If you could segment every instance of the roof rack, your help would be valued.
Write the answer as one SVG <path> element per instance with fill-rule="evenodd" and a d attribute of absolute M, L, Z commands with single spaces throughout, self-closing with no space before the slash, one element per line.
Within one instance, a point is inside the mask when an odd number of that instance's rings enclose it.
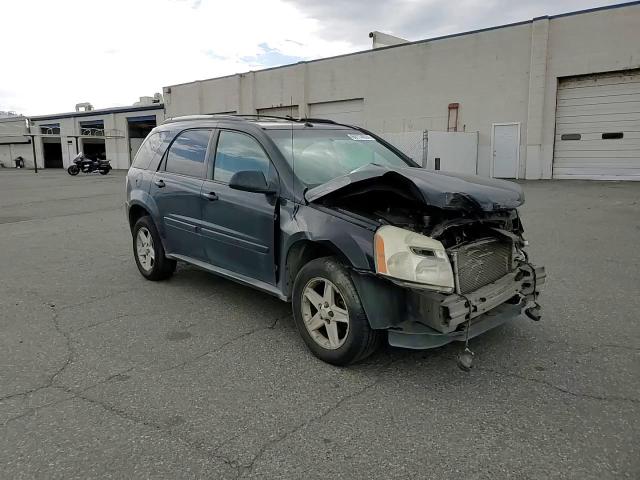
<path fill-rule="evenodd" d="M 255 114 L 200 114 L 198 115 L 191 115 L 168 118 L 162 123 L 171 123 L 187 121 L 209 120 L 218 119 L 241 121 L 258 121 L 262 119 L 285 122 L 308 123 L 328 124 L 348 127 L 353 128 L 359 128 L 352 125 L 344 124 L 329 119 L 319 118 L 294 118 L 290 116 L 279 116 Z"/>
<path fill-rule="evenodd" d="M 267 115 L 237 114 L 198 114 L 196 115 L 189 115 L 167 118 L 164 123 L 170 123 L 186 121 L 211 120 L 214 119 L 237 120 L 239 121 L 244 120 L 253 120 L 266 119 L 286 121 L 293 121 L 298 122 L 299 120 L 290 116 L 285 117 Z"/>

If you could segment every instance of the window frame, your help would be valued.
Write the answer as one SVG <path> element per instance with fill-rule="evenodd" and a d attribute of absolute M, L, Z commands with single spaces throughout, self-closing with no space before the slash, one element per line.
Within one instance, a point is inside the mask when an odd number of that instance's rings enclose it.
<path fill-rule="evenodd" d="M 183 129 L 176 134 L 168 145 L 159 164 L 157 172 L 158 170 L 166 174 L 176 175 L 189 178 L 193 178 L 205 180 L 207 178 L 208 168 L 208 164 L 211 146 L 212 137 L 215 129 L 212 127 L 201 127 L 194 127 Z M 205 130 L 209 132 L 209 136 L 204 158 L 204 167 L 200 177 L 181 173 L 167 171 L 168 156 L 175 141 L 184 133 L 193 130 Z"/>
<path fill-rule="evenodd" d="M 206 180 L 222 185 L 229 185 L 229 183 L 221 180 L 217 180 L 214 178 L 217 153 L 217 149 L 220 141 L 221 134 L 226 131 L 244 135 L 254 140 L 262 150 L 269 164 L 269 170 L 267 175 L 265 176 L 268 184 L 274 181 L 279 188 L 279 173 L 273 161 L 262 143 L 253 135 L 245 131 L 226 127 L 221 128 L 216 128 L 215 137 L 214 141 L 212 143 L 211 167 Z"/>

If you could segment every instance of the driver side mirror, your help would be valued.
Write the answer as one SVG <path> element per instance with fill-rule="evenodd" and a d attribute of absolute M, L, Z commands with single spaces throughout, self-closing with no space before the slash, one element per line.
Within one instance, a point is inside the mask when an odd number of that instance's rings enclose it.
<path fill-rule="evenodd" d="M 229 182 L 229 187 L 233 189 L 250 192 L 259 193 L 275 193 L 276 190 L 271 186 L 268 183 L 263 172 L 256 170 L 249 170 L 245 171 L 238 171 L 232 176 Z"/>

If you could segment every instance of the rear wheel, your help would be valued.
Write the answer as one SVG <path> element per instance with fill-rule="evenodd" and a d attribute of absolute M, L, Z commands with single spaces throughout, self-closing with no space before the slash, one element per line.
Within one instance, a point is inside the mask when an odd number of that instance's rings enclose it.
<path fill-rule="evenodd" d="M 322 360 L 335 365 L 347 365 L 362 360 L 372 354 L 380 344 L 384 332 L 371 329 L 358 294 L 346 268 L 333 257 L 326 257 L 311 261 L 301 269 L 295 280 L 292 300 L 293 314 L 298 331 L 313 354 Z"/>
<path fill-rule="evenodd" d="M 102 168 L 104 169 L 99 169 L 99 173 L 102 175 L 105 175 L 109 173 L 110 169 L 111 168 Z"/>
<path fill-rule="evenodd" d="M 69 174 L 73 176 L 78 175 L 80 171 L 79 167 L 75 164 L 74 164 L 70 166 L 69 166 L 67 170 Z"/>
<path fill-rule="evenodd" d="M 140 273 L 146 278 L 153 281 L 162 280 L 168 278 L 174 273 L 176 266 L 176 261 L 166 258 L 164 249 L 155 225 L 149 216 L 142 216 L 135 224 L 133 231 L 133 247 L 135 260 Z"/>

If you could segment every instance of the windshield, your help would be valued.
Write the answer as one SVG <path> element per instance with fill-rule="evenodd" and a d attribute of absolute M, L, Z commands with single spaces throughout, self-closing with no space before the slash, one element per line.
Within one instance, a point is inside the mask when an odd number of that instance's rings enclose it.
<path fill-rule="evenodd" d="M 267 130 L 267 132 L 294 170 L 296 176 L 306 185 L 313 186 L 321 184 L 371 163 L 387 166 L 404 167 L 409 165 L 405 160 L 383 145 L 371 136 L 352 129 L 328 129 L 306 128 L 302 130 Z M 295 164 L 292 159 L 292 147 Z"/>

